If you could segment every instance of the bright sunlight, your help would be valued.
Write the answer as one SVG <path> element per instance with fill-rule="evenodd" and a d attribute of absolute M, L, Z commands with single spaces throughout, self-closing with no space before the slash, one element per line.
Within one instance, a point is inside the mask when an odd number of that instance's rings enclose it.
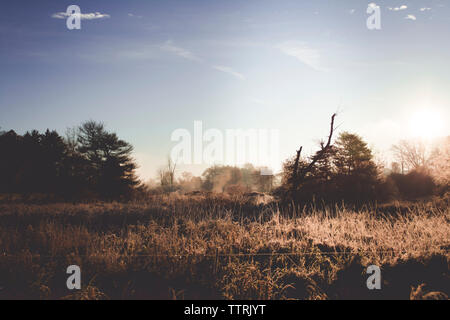
<path fill-rule="evenodd" d="M 410 134 L 415 137 L 420 138 L 435 138 L 444 135 L 444 121 L 441 114 L 438 111 L 429 109 L 423 109 L 415 112 L 410 119 L 409 124 Z"/>

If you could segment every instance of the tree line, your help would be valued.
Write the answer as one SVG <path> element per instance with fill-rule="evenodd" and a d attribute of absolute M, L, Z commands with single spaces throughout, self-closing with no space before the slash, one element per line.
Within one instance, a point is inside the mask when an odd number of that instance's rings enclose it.
<path fill-rule="evenodd" d="M 276 177 L 272 175 L 261 174 L 264 168 L 257 168 L 250 164 L 239 167 L 224 165 L 214 165 L 206 169 L 201 176 L 195 176 L 189 172 L 184 172 L 177 178 L 175 174 L 176 168 L 176 164 L 169 158 L 165 167 L 159 170 L 158 175 L 158 185 L 153 182 L 149 184 L 149 189 L 153 192 L 165 193 L 177 191 L 187 193 L 195 191 L 200 191 L 220 193 L 225 193 L 237 195 L 255 191 L 268 193 L 274 190 Z"/>
<path fill-rule="evenodd" d="M 334 122 L 336 114 L 331 117 L 330 132 L 327 141 L 320 142 L 320 150 L 308 157 L 301 157 L 302 147 L 298 150 L 296 155 L 284 163 L 282 175 L 282 185 L 275 191 L 281 198 L 288 201 L 337 203 L 342 202 L 360 204 L 378 201 L 383 202 L 395 199 L 413 199 L 449 191 L 450 163 L 450 137 L 443 139 L 442 144 L 437 146 L 426 145 L 422 140 L 414 142 L 405 140 L 392 147 L 395 161 L 391 165 L 390 171 L 384 165 L 375 163 L 373 152 L 358 134 L 346 132 L 342 132 L 333 143 L 333 136 L 335 131 Z"/>
<path fill-rule="evenodd" d="M 0 132 L 0 149 L 2 153 L 0 160 L 0 192 L 26 194 L 39 193 L 52 194 L 69 199 L 84 199 L 89 198 L 118 199 L 130 197 L 140 187 L 140 183 L 135 174 L 136 164 L 132 157 L 133 146 L 118 138 L 117 134 L 108 132 L 103 124 L 93 121 L 87 121 L 78 127 L 68 131 L 67 137 L 62 137 L 57 132 L 48 130 L 43 133 L 34 130 L 21 135 L 13 131 Z"/>
<path fill-rule="evenodd" d="M 240 194 L 254 191 L 269 192 L 288 202 L 363 203 L 396 199 L 411 199 L 449 191 L 450 175 L 450 137 L 444 138 L 437 147 L 420 142 L 402 141 L 392 148 L 394 160 L 389 171 L 385 166 L 375 162 L 373 153 L 363 138 L 354 133 L 341 132 L 335 140 L 334 115 L 332 115 L 329 137 L 320 144 L 317 152 L 309 156 L 302 155 L 302 146 L 293 157 L 284 162 L 282 172 L 277 176 L 260 174 L 262 169 L 249 164 L 242 167 L 222 166 L 216 165 L 206 169 L 199 178 L 187 172 L 176 177 L 176 164 L 169 159 L 166 167 L 158 172 L 159 185 L 151 187 L 140 182 L 135 173 L 137 165 L 132 157 L 133 147 L 114 133 L 108 132 L 103 124 L 95 121 L 88 121 L 60 136 L 57 132 L 48 130 L 43 133 L 34 130 L 21 135 L 13 131 L 0 132 L 0 193 L 34 194 L 38 193 L 55 195 L 67 199 L 98 199 L 123 200 L 152 193 L 160 193 L 201 191 Z"/>
<path fill-rule="evenodd" d="M 330 132 L 326 140 L 319 143 L 319 150 L 310 156 L 303 156 L 301 146 L 294 156 L 285 161 L 281 173 L 276 176 L 261 175 L 261 168 L 256 168 L 249 164 L 239 167 L 215 165 L 205 170 L 201 176 L 194 176 L 186 171 L 176 178 L 176 164 L 169 159 L 166 167 L 159 171 L 159 185 L 153 184 L 150 189 L 157 193 L 204 191 L 233 194 L 243 194 L 254 191 L 274 193 L 282 202 L 312 203 L 339 203 L 364 204 L 372 202 L 385 202 L 393 200 L 411 200 L 449 191 L 450 173 L 450 137 L 442 138 L 439 144 L 434 145 L 420 140 L 412 141 L 403 140 L 392 147 L 392 161 L 389 165 L 375 160 L 374 154 L 362 137 L 355 133 L 342 132 L 335 139 L 335 115 L 331 117 Z"/>

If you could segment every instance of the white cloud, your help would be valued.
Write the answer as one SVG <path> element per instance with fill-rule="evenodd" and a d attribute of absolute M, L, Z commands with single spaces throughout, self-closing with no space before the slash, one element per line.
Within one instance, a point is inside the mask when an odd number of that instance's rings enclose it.
<path fill-rule="evenodd" d="M 283 53 L 287 55 L 295 58 L 312 68 L 318 71 L 326 71 L 326 69 L 321 66 L 320 61 L 320 54 L 318 50 L 311 48 L 303 43 L 291 41 L 285 42 L 277 46 Z"/>
<path fill-rule="evenodd" d="M 372 2 L 373 3 L 369 3 L 368 6 L 369 7 L 373 8 L 374 9 L 379 7 L 377 4 Z"/>
<path fill-rule="evenodd" d="M 57 13 L 56 13 L 52 15 L 52 18 L 61 19 L 66 19 L 68 17 L 67 13 L 61 12 Z"/>
<path fill-rule="evenodd" d="M 352 9 L 348 11 L 350 12 L 348 13 L 353 14 L 356 10 L 355 9 Z"/>
<path fill-rule="evenodd" d="M 180 47 L 175 46 L 171 40 L 168 40 L 166 43 L 161 46 L 160 45 L 160 49 L 174 54 L 180 57 L 190 60 L 199 62 L 202 60 L 196 56 L 188 50 L 185 49 Z"/>
<path fill-rule="evenodd" d="M 406 16 L 405 19 L 410 20 L 416 21 L 415 20 L 417 19 L 416 16 L 415 16 L 411 14 L 410 14 Z"/>
<path fill-rule="evenodd" d="M 245 78 L 246 77 L 242 74 L 238 72 L 237 72 L 231 68 L 226 66 L 221 66 L 215 65 L 217 66 L 211 66 L 215 69 L 219 71 L 227 73 L 239 79 L 244 80 Z"/>
<path fill-rule="evenodd" d="M 420 9 L 421 13 L 422 12 L 431 10 L 431 8 L 425 7 L 421 8 Z"/>
<path fill-rule="evenodd" d="M 87 20 L 104 19 L 112 17 L 108 14 L 103 14 L 99 12 L 94 12 L 96 13 L 81 13 L 80 16 L 81 20 Z M 59 12 L 52 15 L 52 18 L 59 19 L 67 19 L 67 18 L 72 15 L 65 12 Z"/>
<path fill-rule="evenodd" d="M 388 7 L 389 10 L 394 11 L 399 11 L 404 10 L 408 8 L 406 5 L 402 5 L 399 7 Z"/>

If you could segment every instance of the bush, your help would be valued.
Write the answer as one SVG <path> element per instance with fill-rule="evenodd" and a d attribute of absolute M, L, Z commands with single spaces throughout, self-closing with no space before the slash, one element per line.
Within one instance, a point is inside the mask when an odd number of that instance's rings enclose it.
<path fill-rule="evenodd" d="M 393 180 L 398 190 L 401 197 L 405 199 L 413 199 L 415 198 L 433 195 L 436 187 L 435 183 L 433 179 L 429 174 L 424 171 L 420 170 L 414 170 L 405 175 L 396 173 L 391 174 L 388 178 Z"/>

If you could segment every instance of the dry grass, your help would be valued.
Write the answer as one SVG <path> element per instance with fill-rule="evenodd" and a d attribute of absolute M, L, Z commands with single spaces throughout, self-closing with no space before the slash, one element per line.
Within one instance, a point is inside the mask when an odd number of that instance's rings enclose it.
<path fill-rule="evenodd" d="M 0 205 L 0 298 L 46 298 L 95 299 L 100 298 L 123 299 L 181 299 L 186 298 L 269 299 L 386 298 L 407 298 L 421 296 L 413 293 L 420 288 L 423 297 L 430 291 L 450 293 L 448 269 L 450 240 L 450 211 L 447 203 L 436 207 L 433 203 L 410 205 L 407 213 L 388 215 L 374 209 L 354 211 L 343 208 L 328 210 L 308 210 L 280 209 L 276 205 L 256 206 L 241 200 L 217 196 L 201 197 L 157 197 L 146 203 L 121 203 L 25 205 L 18 204 Z M 366 289 L 364 268 L 371 264 L 381 265 L 384 279 L 382 292 L 375 293 Z M 83 290 L 75 293 L 65 290 L 65 268 L 72 263 L 82 268 Z"/>

